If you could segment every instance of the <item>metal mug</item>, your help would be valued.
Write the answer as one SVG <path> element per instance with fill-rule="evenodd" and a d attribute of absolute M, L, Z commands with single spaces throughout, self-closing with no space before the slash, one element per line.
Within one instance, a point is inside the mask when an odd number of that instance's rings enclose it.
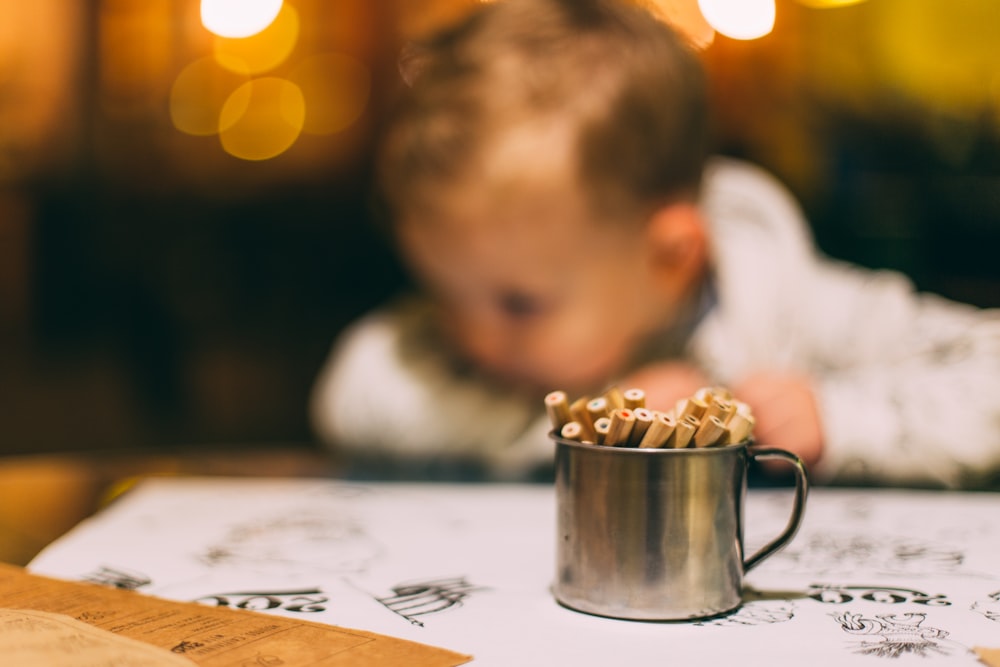
<path fill-rule="evenodd" d="M 602 616 L 636 620 L 694 620 L 732 612 L 741 605 L 743 577 L 747 572 L 791 541 L 802 522 L 809 481 L 802 461 L 791 452 L 770 448 L 752 448 L 752 441 L 719 447 L 672 449 L 645 449 L 594 445 L 561 438 L 555 431 L 549 435 L 556 442 L 557 572 L 552 592 L 559 603 L 572 609 Z M 744 510 L 749 462 L 776 458 L 792 464 L 796 483 L 791 516 L 783 532 L 746 559 L 743 544 Z"/>

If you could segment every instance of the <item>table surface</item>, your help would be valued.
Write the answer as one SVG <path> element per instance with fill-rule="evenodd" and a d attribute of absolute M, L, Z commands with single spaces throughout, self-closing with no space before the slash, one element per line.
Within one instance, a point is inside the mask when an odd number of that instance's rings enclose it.
<path fill-rule="evenodd" d="M 0 456 L 0 561 L 22 566 L 28 563 L 41 549 L 103 506 L 107 499 L 130 480 L 153 475 L 198 475 L 260 477 L 324 477 L 344 475 L 343 464 L 331 453 L 313 444 L 300 442 L 275 443 L 229 443 L 126 450 L 60 452 Z"/>
<path fill-rule="evenodd" d="M 747 575 L 744 605 L 734 614 L 703 622 L 663 623 L 624 621 L 587 615 L 557 605 L 549 590 L 554 572 L 555 518 L 554 491 L 549 485 L 362 483 L 325 479 L 181 477 L 148 479 L 44 549 L 28 565 L 33 572 L 62 578 L 96 581 L 172 599 L 221 604 L 382 633 L 473 654 L 475 665 L 581 665 L 743 664 L 795 665 L 978 664 L 973 647 L 1000 647 L 1000 494 L 818 488 L 810 492 L 804 524 L 793 542 Z M 746 546 L 748 554 L 782 530 L 788 518 L 791 489 L 751 490 L 746 508 Z"/>

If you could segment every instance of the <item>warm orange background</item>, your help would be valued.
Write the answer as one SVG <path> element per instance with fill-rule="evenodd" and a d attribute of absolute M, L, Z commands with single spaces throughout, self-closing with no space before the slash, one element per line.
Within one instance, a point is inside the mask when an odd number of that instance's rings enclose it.
<path fill-rule="evenodd" d="M 87 2 L 1 0 L 0 5 L 0 455 L 58 452 L 162 452 L 224 444 L 274 445 L 308 452 L 313 445 L 306 417 L 306 395 L 329 343 L 344 324 L 406 283 L 392 254 L 371 228 L 367 187 L 371 138 L 398 77 L 396 58 L 404 42 L 466 12 L 474 0 L 289 0 L 298 17 L 294 44 L 284 59 L 259 75 L 301 81 L 310 58 L 327 54 L 350 59 L 368 78 L 329 74 L 326 91 L 305 100 L 305 119 L 342 117 L 347 126 L 299 136 L 287 149 L 269 160 L 249 161 L 227 153 L 218 136 L 182 133 L 172 121 L 171 95 L 182 71 L 220 46 L 200 24 L 196 0 L 98 0 Z M 786 181 L 805 206 L 824 251 L 865 265 L 903 269 L 923 288 L 981 305 L 1000 306 L 1000 88 L 1000 2 L 990 0 L 869 0 L 838 8 L 815 8 L 821 0 L 778 0 L 776 25 L 769 36 L 746 42 L 717 36 L 701 51 L 712 78 L 720 150 L 762 163 Z M 0 471 L 32 488 L 73 488 L 63 468 L 46 469 L 38 484 L 28 484 L 23 461 L 8 459 Z M 666 16 L 691 17 L 694 0 L 644 0 Z"/>

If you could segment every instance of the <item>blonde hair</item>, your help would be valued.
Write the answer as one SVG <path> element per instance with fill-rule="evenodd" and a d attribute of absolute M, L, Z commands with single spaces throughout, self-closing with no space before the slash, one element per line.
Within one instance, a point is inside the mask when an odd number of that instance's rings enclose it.
<path fill-rule="evenodd" d="M 707 150 L 708 124 L 705 83 L 700 61 L 679 36 L 645 10 L 618 0 L 497 0 L 482 7 L 452 29 L 417 47 L 408 77 L 412 84 L 391 116 L 379 153 L 379 184 L 391 211 L 398 213 L 433 204 L 433 188 L 454 181 L 479 158 L 494 133 L 543 118 L 571 124 L 578 179 L 590 195 L 592 205 L 607 210 L 648 208 L 680 196 L 691 196 L 698 188 Z"/>

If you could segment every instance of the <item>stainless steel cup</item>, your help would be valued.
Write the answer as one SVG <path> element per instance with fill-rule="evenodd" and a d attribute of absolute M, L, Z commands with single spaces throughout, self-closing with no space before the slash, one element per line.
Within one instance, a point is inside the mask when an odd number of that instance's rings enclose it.
<path fill-rule="evenodd" d="M 808 488 L 807 472 L 800 458 L 784 450 L 751 447 L 750 442 L 720 447 L 676 449 L 646 449 L 599 446 L 563 439 L 554 432 L 550 435 L 556 443 L 557 547 L 557 574 L 553 588 L 554 598 L 567 607 L 601 616 L 640 620 L 687 620 L 711 617 L 735 610 L 741 603 L 743 575 L 786 544 L 794 537 L 802 520 Z M 790 519 L 783 532 L 750 557 L 744 558 L 743 535 L 747 472 L 750 460 L 781 459 L 794 466 L 796 485 Z"/>

